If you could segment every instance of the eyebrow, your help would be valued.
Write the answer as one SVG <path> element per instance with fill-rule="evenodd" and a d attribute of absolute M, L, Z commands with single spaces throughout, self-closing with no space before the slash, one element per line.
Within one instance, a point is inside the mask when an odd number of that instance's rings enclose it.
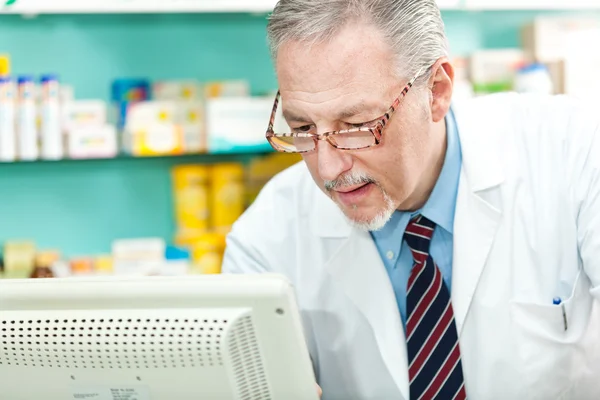
<path fill-rule="evenodd" d="M 357 115 L 362 114 L 375 114 L 377 107 L 374 105 L 367 106 L 364 102 L 360 102 L 345 108 L 340 111 L 335 115 L 337 120 L 344 120 L 349 119 Z M 310 123 L 312 119 L 297 114 L 293 111 L 286 109 L 285 108 L 282 112 L 285 119 L 288 123 L 296 122 L 297 123 Z M 379 117 L 380 115 L 375 116 Z M 381 115 L 383 115 L 384 111 Z"/>
<path fill-rule="evenodd" d="M 360 114 L 375 114 L 376 111 L 379 112 L 377 107 L 373 104 L 368 105 L 364 102 L 360 102 L 343 109 L 337 113 L 337 119 L 342 120 L 349 119 L 356 116 Z"/>
<path fill-rule="evenodd" d="M 285 120 L 289 123 L 294 122 L 301 123 L 310 122 L 310 119 L 299 115 L 294 113 L 295 112 L 285 109 L 282 112 Z"/>

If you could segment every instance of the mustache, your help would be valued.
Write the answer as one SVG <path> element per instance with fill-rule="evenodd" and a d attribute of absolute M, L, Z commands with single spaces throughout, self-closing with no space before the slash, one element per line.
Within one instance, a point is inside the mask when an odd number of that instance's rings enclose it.
<path fill-rule="evenodd" d="M 377 185 L 377 181 L 373 178 L 366 174 L 358 172 L 351 172 L 343 175 L 334 180 L 324 181 L 324 185 L 325 189 L 329 192 L 335 190 L 343 188 L 357 185 L 373 183 Z"/>

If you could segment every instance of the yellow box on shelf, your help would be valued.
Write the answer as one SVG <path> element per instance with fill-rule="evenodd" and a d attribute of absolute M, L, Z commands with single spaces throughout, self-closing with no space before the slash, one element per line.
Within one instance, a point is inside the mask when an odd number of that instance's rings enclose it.
<path fill-rule="evenodd" d="M 131 154 L 137 157 L 167 155 L 180 155 L 184 153 L 183 140 L 183 132 L 181 127 L 171 124 L 157 124 L 132 132 L 132 141 Z"/>
<path fill-rule="evenodd" d="M 142 102 L 131 106 L 127 118 L 124 134 L 124 146 L 127 152 L 135 156 L 179 155 L 184 153 L 184 132 L 181 124 L 178 120 L 178 108 L 176 102 L 166 101 L 159 102 Z"/>
<path fill-rule="evenodd" d="M 30 241 L 7 241 L 4 245 L 3 258 L 4 256 L 4 277 L 9 278 L 20 279 L 29 278 L 34 268 L 36 253 L 36 246 L 34 242 Z"/>
<path fill-rule="evenodd" d="M 286 153 L 275 153 L 260 157 L 254 158 L 249 164 L 246 169 L 245 190 L 245 197 L 246 207 L 250 206 L 254 201 L 268 181 L 276 175 L 287 168 L 301 161 L 302 157 L 298 154 Z"/>
<path fill-rule="evenodd" d="M 191 231 L 181 232 L 176 236 L 175 241 L 176 245 L 185 247 L 191 250 L 192 261 L 189 274 L 220 274 L 225 246 L 225 235 L 220 233 L 213 232 Z"/>
<path fill-rule="evenodd" d="M 7 54 L 0 54 L 0 76 L 7 76 L 11 74 L 11 65 L 10 56 Z"/>
<path fill-rule="evenodd" d="M 114 273 L 113 263 L 113 259 L 111 255 L 103 255 L 97 256 L 94 260 L 94 270 L 96 274 L 101 275 L 110 275 Z"/>
<path fill-rule="evenodd" d="M 172 181 L 176 224 L 178 231 L 193 230 L 207 230 L 209 226 L 209 167 L 202 165 L 181 165 L 172 168 Z"/>
<path fill-rule="evenodd" d="M 212 168 L 211 199 L 211 225 L 214 230 L 221 233 L 226 233 L 230 230 L 232 225 L 242 214 L 245 208 L 244 168 L 240 163 L 225 163 L 223 164 L 215 164 Z"/>

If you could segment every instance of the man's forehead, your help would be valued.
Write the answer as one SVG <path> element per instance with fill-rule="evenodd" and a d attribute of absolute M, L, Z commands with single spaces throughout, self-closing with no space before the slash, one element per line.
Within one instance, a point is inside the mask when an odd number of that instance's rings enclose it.
<path fill-rule="evenodd" d="M 330 40 L 321 42 L 290 40 L 282 44 L 279 50 L 276 62 L 277 74 L 281 89 L 298 90 L 326 90 L 342 86 L 349 81 L 361 79 L 375 81 L 374 84 L 388 76 L 393 67 L 394 58 L 387 44 L 381 35 L 376 29 L 369 26 L 365 26 L 355 29 L 344 29 Z"/>
<path fill-rule="evenodd" d="M 307 39 L 290 39 L 282 43 L 280 49 L 292 50 L 288 55 L 304 57 L 309 56 L 311 53 L 320 55 L 331 56 L 330 59 L 343 58 L 360 59 L 364 57 L 371 57 L 372 53 L 380 51 L 385 54 L 389 53 L 391 49 L 381 31 L 370 24 L 362 23 L 355 24 L 349 23 L 343 27 L 336 33 L 324 39 L 313 38 Z"/>
<path fill-rule="evenodd" d="M 278 81 L 282 90 L 305 90 L 309 91 L 314 90 L 309 86 L 316 85 L 317 90 L 326 90 L 341 86 L 346 81 L 353 72 L 351 67 L 346 63 L 335 62 L 336 55 L 326 51 L 307 46 L 301 42 L 288 42 L 281 48 L 278 56 L 276 68 Z"/>

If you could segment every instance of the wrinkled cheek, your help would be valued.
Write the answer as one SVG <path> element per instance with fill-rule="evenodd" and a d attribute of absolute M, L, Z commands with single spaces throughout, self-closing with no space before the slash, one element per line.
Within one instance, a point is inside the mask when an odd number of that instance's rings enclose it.
<path fill-rule="evenodd" d="M 324 190 L 324 181 L 320 176 L 318 172 L 318 165 L 316 157 L 311 153 L 306 153 L 301 155 L 314 181 L 318 187 Z"/>

